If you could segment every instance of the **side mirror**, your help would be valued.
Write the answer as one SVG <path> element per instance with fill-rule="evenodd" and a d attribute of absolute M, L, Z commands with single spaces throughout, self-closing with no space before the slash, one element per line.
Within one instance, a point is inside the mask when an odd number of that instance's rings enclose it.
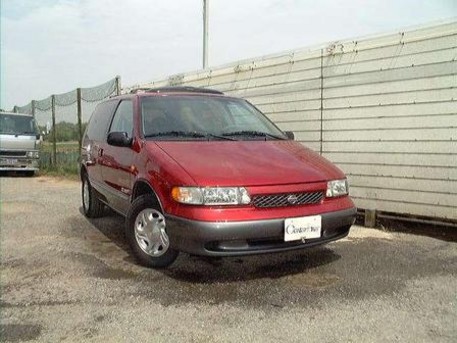
<path fill-rule="evenodd" d="M 285 133 L 287 137 L 291 140 L 294 140 L 295 139 L 295 135 L 294 134 L 292 131 L 286 131 L 283 133 Z"/>
<path fill-rule="evenodd" d="M 108 144 L 113 146 L 124 147 L 130 147 L 132 144 L 133 139 L 128 137 L 128 134 L 125 132 L 112 132 L 108 134 L 107 141 Z"/>

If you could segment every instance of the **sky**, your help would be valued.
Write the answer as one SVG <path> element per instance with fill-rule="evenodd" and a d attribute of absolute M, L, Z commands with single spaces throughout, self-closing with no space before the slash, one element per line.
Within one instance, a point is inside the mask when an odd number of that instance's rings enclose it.
<path fill-rule="evenodd" d="M 120 75 L 124 87 L 166 78 L 170 75 L 202 69 L 202 16 L 203 0 L 134 0 L 124 1 L 102 0 L 0 0 L 0 35 L 1 41 L 0 80 L 0 107 L 9 111 L 14 105 L 23 106 L 33 99 L 39 100 L 54 94 L 64 93 L 79 87 L 92 87 Z M 241 60 L 324 43 L 381 33 L 389 33 L 413 26 L 428 24 L 441 20 L 457 17 L 457 0 L 231 0 L 209 0 L 209 68 Z"/>

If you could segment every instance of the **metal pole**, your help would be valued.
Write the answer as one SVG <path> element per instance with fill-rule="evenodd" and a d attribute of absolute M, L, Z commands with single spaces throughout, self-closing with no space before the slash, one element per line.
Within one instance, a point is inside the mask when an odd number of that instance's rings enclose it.
<path fill-rule="evenodd" d="M 121 78 L 119 75 L 115 77 L 116 89 L 116 95 L 120 95 L 121 93 Z"/>
<path fill-rule="evenodd" d="M 209 0 L 203 0 L 203 69 L 206 69 L 208 66 L 208 28 Z"/>
<path fill-rule="evenodd" d="M 81 153 L 82 143 L 82 134 L 83 136 L 82 127 L 82 108 L 81 88 L 77 88 L 77 110 L 78 128 L 79 134 L 78 138 L 79 148 L 80 153 Z"/>
<path fill-rule="evenodd" d="M 320 60 L 320 147 L 319 151 L 321 156 L 323 152 L 323 109 L 324 111 L 323 104 L 323 86 L 324 88 L 323 81 L 323 49 L 321 49 Z"/>
<path fill-rule="evenodd" d="M 35 121 L 35 125 L 38 127 L 37 121 L 36 121 L 35 117 L 36 109 L 36 102 L 37 101 L 33 100 L 31 102 L 31 112 L 33 113 L 31 113 Z M 38 130 L 38 131 L 40 135 L 39 137 L 41 137 L 41 133 L 39 129 L 39 127 Z"/>
<path fill-rule="evenodd" d="M 51 98 L 52 117 L 53 135 L 53 144 L 52 159 L 52 163 L 55 168 L 57 164 L 56 157 L 57 153 L 56 144 L 56 121 L 55 114 L 56 116 L 55 105 L 55 95 L 52 95 Z"/>

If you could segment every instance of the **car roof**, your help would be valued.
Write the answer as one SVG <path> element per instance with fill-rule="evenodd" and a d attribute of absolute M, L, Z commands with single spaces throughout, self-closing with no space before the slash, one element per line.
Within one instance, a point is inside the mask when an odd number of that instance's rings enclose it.
<path fill-rule="evenodd" d="M 153 96 L 174 95 L 193 95 L 216 96 L 225 96 L 223 92 L 207 88 L 194 87 L 188 86 L 165 86 L 167 87 L 151 88 L 137 88 L 132 90 L 128 93 L 114 96 L 110 99 L 126 99 L 134 97 L 149 97 Z"/>
<path fill-rule="evenodd" d="M 199 87 L 187 86 L 164 86 L 166 87 L 150 88 L 138 88 L 131 91 L 130 93 L 136 94 L 139 93 L 191 93 L 210 94 L 223 95 L 224 93 L 220 91 L 212 89 Z"/>
<path fill-rule="evenodd" d="M 24 113 L 11 112 L 1 111 L 0 114 L 12 115 L 17 116 L 22 116 L 33 117 L 33 115 L 32 114 Z"/>

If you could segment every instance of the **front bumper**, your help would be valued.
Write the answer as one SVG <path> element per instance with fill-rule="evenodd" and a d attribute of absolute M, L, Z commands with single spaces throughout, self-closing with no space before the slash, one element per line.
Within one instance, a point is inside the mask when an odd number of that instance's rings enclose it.
<path fill-rule="evenodd" d="M 170 215 L 166 216 L 167 226 L 167 231 L 172 247 L 177 250 L 197 255 L 218 256 L 235 256 L 285 251 L 309 247 L 330 242 L 345 237 L 349 232 L 350 226 L 354 223 L 356 214 L 356 207 L 344 210 L 320 214 L 322 218 L 322 234 L 320 238 L 310 239 L 305 242 L 299 241 L 285 242 L 283 238 L 284 234 L 284 219 L 229 222 L 207 222 L 190 220 Z"/>
<path fill-rule="evenodd" d="M 29 158 L 7 157 L 9 158 L 2 157 L 0 160 L 0 171 L 39 171 L 39 159 L 33 158 Z"/>

